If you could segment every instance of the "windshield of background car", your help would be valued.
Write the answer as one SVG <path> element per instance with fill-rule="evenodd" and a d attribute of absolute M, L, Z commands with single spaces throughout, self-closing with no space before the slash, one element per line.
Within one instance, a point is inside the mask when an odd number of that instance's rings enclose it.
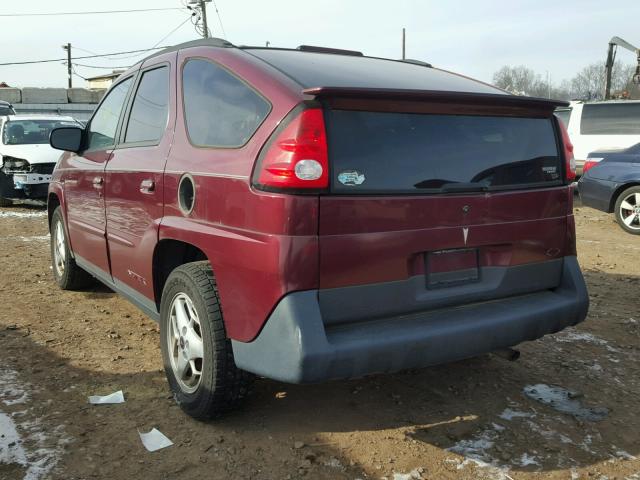
<path fill-rule="evenodd" d="M 326 115 L 330 159 L 332 166 L 332 191 L 344 194 L 438 193 L 462 189 L 495 190 L 548 186 L 562 183 L 562 165 L 552 118 L 532 118 L 376 112 L 331 110 Z"/>
<path fill-rule="evenodd" d="M 5 123 L 2 134 L 2 140 L 5 145 L 45 144 L 49 144 L 49 137 L 52 129 L 60 127 L 79 127 L 78 123 L 68 120 L 12 120 Z"/>

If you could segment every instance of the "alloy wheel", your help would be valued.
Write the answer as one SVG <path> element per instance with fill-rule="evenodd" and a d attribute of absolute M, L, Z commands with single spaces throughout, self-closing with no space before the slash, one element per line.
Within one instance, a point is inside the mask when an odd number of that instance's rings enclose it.
<path fill-rule="evenodd" d="M 619 211 L 620 218 L 629 229 L 636 230 L 640 230 L 640 193 L 632 193 L 624 198 L 620 204 Z"/>
<path fill-rule="evenodd" d="M 173 298 L 170 309 L 170 325 L 166 330 L 168 351 L 170 355 L 171 365 L 174 375 L 181 389 L 186 393 L 192 393 L 196 391 L 201 383 L 204 358 L 204 347 L 201 324 L 192 300 L 184 293 L 179 293 Z"/>
<path fill-rule="evenodd" d="M 55 226 L 54 233 L 51 241 L 54 242 L 53 254 L 54 266 L 58 277 L 64 276 L 66 256 L 66 245 L 64 231 L 62 222 L 58 221 Z"/>

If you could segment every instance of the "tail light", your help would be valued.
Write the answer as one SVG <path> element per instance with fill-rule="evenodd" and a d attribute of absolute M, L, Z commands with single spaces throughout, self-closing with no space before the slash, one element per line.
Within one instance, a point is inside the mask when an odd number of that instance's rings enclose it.
<path fill-rule="evenodd" d="M 573 152 L 574 148 L 570 140 L 566 127 L 562 121 L 558 120 L 557 122 L 561 131 L 564 153 L 566 164 L 566 181 L 574 181 L 576 177 L 576 165 L 574 156 Z"/>
<path fill-rule="evenodd" d="M 584 164 L 583 169 L 583 174 L 584 174 L 589 170 L 598 164 L 604 158 L 587 158 Z"/>
<path fill-rule="evenodd" d="M 275 138 L 269 141 L 260 156 L 257 167 L 254 173 L 253 182 L 256 187 L 267 190 L 295 190 L 326 189 L 329 185 L 329 171 L 326 133 L 322 108 L 310 108 L 301 111 L 280 131 L 275 133 Z"/>

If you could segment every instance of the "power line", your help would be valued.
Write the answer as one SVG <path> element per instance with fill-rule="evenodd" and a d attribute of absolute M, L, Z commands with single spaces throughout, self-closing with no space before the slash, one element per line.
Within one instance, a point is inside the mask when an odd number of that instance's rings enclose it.
<path fill-rule="evenodd" d="M 174 33 L 187 22 L 191 20 L 191 16 L 189 16 L 176 27 L 167 34 L 155 44 L 152 48 L 154 48 Z"/>
<path fill-rule="evenodd" d="M 177 7 L 171 7 L 169 8 L 158 8 L 144 9 L 122 10 L 98 11 L 72 12 L 59 12 L 37 13 L 22 13 L 4 14 L 0 14 L 0 17 L 21 17 L 44 16 L 55 16 L 78 15 L 108 14 L 130 13 L 143 12 L 163 11 L 182 10 L 184 9 Z"/>
<path fill-rule="evenodd" d="M 152 50 L 156 48 L 159 44 L 165 40 L 176 31 L 183 25 L 192 18 L 193 14 L 192 14 L 183 21 L 176 27 L 173 29 L 152 46 L 150 50 Z M 139 56 L 143 54 L 142 53 L 138 53 L 136 54 L 122 57 L 121 55 L 117 60 L 122 60 L 130 58 L 134 58 Z"/>
<path fill-rule="evenodd" d="M 72 60 L 103 57 L 119 55 L 136 53 L 145 52 L 167 48 L 167 46 L 163 46 L 159 47 L 156 47 L 144 49 L 121 52 L 110 53 L 106 54 L 99 54 L 87 56 L 81 56 L 72 58 Z M 19 65 L 30 64 L 49 63 L 56 62 L 67 61 L 67 58 L 59 58 L 55 59 L 37 60 L 32 61 L 10 62 L 0 63 L 0 66 Z"/>
<path fill-rule="evenodd" d="M 222 32 L 225 39 L 227 38 L 226 34 L 218 8 L 215 0 L 213 0 L 214 7 L 217 15 Z"/>
<path fill-rule="evenodd" d="M 73 62 L 71 63 L 75 66 L 77 66 L 86 68 L 103 69 L 110 69 L 108 70 L 115 69 L 127 69 L 131 66 L 102 66 L 90 65 Z"/>

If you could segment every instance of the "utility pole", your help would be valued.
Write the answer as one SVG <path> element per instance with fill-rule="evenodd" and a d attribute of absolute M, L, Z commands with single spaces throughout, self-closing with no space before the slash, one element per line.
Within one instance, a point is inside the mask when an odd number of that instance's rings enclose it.
<path fill-rule="evenodd" d="M 71 43 L 67 43 L 67 44 L 62 46 L 63 49 L 67 51 L 67 60 L 68 80 L 68 88 L 72 88 L 72 73 L 71 52 Z"/>
<path fill-rule="evenodd" d="M 405 28 L 402 28 L 402 60 L 405 60 L 406 56 L 406 41 Z"/>
<path fill-rule="evenodd" d="M 203 29 L 203 38 L 209 38 L 209 33 L 207 20 L 206 1 L 207 0 L 200 0 L 200 8 L 202 13 Z"/>

